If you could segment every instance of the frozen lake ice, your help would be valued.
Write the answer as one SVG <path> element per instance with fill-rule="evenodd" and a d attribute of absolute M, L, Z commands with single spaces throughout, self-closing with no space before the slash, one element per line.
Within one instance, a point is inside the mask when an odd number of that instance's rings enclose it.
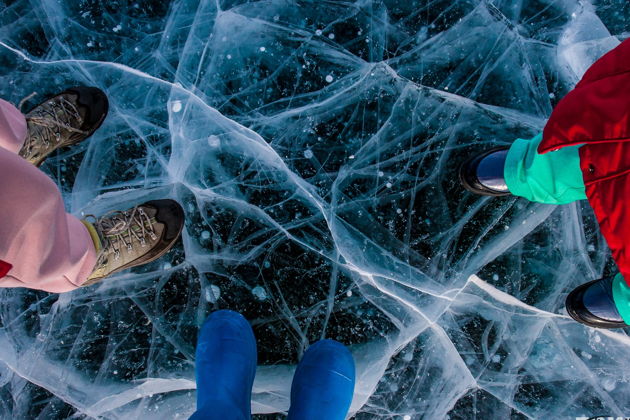
<path fill-rule="evenodd" d="M 251 321 L 259 343 L 259 365 L 252 405 L 258 419 L 282 418 L 286 411 L 293 368 L 308 344 L 326 336 L 349 345 L 357 362 L 357 387 L 352 409 L 356 419 L 554 419 L 601 415 L 630 416 L 630 340 L 625 331 L 596 331 L 573 322 L 564 311 L 565 295 L 578 285 L 615 269 L 587 202 L 555 207 L 514 198 L 488 199 L 467 194 L 457 182 L 457 165 L 476 151 L 539 133 L 553 108 L 595 60 L 630 35 L 630 4 L 624 0 L 327 0 L 136 0 L 0 0 L 0 96 L 15 103 L 37 91 L 28 108 L 45 96 L 77 84 L 98 86 L 108 94 L 111 114 L 91 140 L 50 158 L 42 169 L 58 183 L 69 211 L 78 215 L 99 214 L 165 196 L 183 203 L 187 220 L 182 240 L 162 259 L 90 287 L 60 295 L 18 289 L 0 290 L 0 418 L 81 419 L 188 418 L 195 406 L 194 350 L 197 328 L 213 309 L 235 309 Z"/>

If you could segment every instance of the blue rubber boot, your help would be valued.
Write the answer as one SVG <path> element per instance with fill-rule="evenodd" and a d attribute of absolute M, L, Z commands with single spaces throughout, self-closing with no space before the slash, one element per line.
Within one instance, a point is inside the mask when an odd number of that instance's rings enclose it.
<path fill-rule="evenodd" d="M 351 354 L 345 346 L 333 340 L 321 340 L 309 347 L 299 364 L 294 376 L 291 391 L 291 404 L 287 420 L 343 420 L 346 416 L 353 398 L 355 379 L 355 365 Z"/>
<path fill-rule="evenodd" d="M 251 420 L 251 393 L 257 365 L 256 343 L 251 327 L 245 318 L 236 312 L 225 310 L 221 310 L 213 313 L 206 319 L 199 333 L 196 354 L 197 410 L 190 419 L 199 420 Z"/>

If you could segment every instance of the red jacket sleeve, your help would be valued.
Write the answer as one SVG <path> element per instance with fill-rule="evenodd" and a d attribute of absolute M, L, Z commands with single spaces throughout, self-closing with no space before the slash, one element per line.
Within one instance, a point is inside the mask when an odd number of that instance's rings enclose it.
<path fill-rule="evenodd" d="M 558 103 L 544 129 L 542 141 L 538 149 L 538 153 L 544 153 L 567 146 L 582 144 L 594 144 L 630 141 L 630 38 L 602 57 L 591 66 L 577 86 Z"/>

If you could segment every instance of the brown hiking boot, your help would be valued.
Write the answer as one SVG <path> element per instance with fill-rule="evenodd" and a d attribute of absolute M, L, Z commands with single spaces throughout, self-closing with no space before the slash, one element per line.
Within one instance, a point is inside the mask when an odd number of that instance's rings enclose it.
<path fill-rule="evenodd" d="M 76 87 L 67 90 L 53 97 L 38 105 L 26 115 L 27 127 L 27 137 L 19 155 L 39 167 L 49 155 L 59 148 L 74 145 L 88 138 L 103 123 L 108 111 L 108 101 L 104 92 L 94 87 Z"/>
<path fill-rule="evenodd" d="M 181 233 L 184 223 L 184 213 L 182 208 L 175 200 L 165 199 L 150 201 L 125 211 L 116 211 L 108 214 L 98 219 L 93 223 L 87 221 L 88 228 L 92 234 L 96 233 L 102 245 L 99 251 L 97 261 L 93 272 L 83 286 L 91 285 L 117 272 L 151 262 L 159 258 L 171 249 Z"/>

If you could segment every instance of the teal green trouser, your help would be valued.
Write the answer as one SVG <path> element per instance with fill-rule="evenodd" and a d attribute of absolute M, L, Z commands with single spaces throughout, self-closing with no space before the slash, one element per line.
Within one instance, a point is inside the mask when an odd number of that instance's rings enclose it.
<path fill-rule="evenodd" d="M 508 152 L 504 170 L 504 178 L 510 192 L 514 195 L 522 197 L 534 202 L 549 204 L 566 204 L 576 201 L 586 199 L 585 188 L 580 167 L 579 146 L 566 147 L 554 152 L 547 153 L 542 155 L 537 153 L 538 146 L 542 139 L 542 133 L 530 140 L 518 139 L 513 143 Z M 621 275 L 616 274 L 613 284 L 613 297 L 617 308 L 625 323 L 630 324 L 630 289 Z"/>

